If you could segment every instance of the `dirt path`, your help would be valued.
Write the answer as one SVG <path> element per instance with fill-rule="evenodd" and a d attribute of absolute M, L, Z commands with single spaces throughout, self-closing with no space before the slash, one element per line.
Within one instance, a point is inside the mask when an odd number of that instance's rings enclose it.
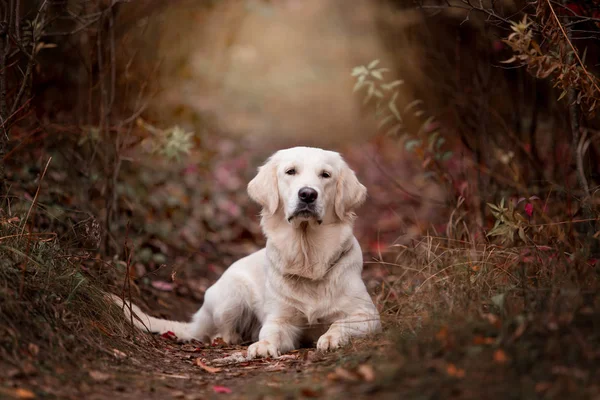
<path fill-rule="evenodd" d="M 323 354 L 311 349 L 301 349 L 274 359 L 262 359 L 247 361 L 245 357 L 247 346 L 230 347 L 222 343 L 214 343 L 210 346 L 205 346 L 200 343 L 178 344 L 167 338 L 158 337 L 144 351 L 130 354 L 112 348 L 113 357 L 106 357 L 98 361 L 91 360 L 83 361 L 78 371 L 53 371 L 47 374 L 13 377 L 13 389 L 1 389 L 0 398 L 39 398 L 116 400 L 121 399 L 173 399 L 250 398 L 347 397 L 348 392 L 352 392 L 352 398 L 359 398 L 378 391 L 378 386 L 374 383 L 377 372 L 369 360 L 373 358 L 373 341 L 361 341 L 333 353 Z"/>

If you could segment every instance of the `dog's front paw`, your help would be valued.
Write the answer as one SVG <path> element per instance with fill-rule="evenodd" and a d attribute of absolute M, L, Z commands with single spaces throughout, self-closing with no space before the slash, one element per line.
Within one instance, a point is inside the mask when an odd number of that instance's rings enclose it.
<path fill-rule="evenodd" d="M 336 333 L 325 333 L 318 339 L 317 346 L 317 350 L 322 351 L 331 351 L 345 344 L 345 342 L 340 334 Z"/>
<path fill-rule="evenodd" d="M 257 357 L 279 357 L 280 353 L 278 347 L 269 342 L 270 341 L 262 340 L 253 344 L 248 347 L 248 359 L 253 359 Z"/>

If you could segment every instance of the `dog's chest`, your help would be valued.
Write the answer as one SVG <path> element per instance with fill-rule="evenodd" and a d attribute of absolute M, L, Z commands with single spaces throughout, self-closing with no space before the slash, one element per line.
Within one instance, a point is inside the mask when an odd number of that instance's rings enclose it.
<path fill-rule="evenodd" d="M 269 264 L 267 268 L 267 279 L 269 288 L 275 296 L 276 301 L 286 305 L 301 322 L 311 324 L 326 323 L 339 317 L 340 311 L 340 304 L 344 303 L 346 289 L 342 283 L 341 275 L 353 264 L 350 260 L 351 241 L 352 236 L 346 237 L 340 236 L 333 242 L 326 240 L 317 240 L 319 237 L 304 242 L 300 240 L 291 240 L 288 246 L 276 245 L 273 240 L 267 243 L 267 257 Z"/>
<path fill-rule="evenodd" d="M 305 320 L 310 325 L 318 323 L 324 323 L 335 318 L 339 312 L 338 305 L 343 295 L 338 289 L 327 280 L 317 282 L 295 278 L 283 278 L 280 287 L 279 294 L 284 302 L 291 306 L 298 312 L 300 317 Z"/>

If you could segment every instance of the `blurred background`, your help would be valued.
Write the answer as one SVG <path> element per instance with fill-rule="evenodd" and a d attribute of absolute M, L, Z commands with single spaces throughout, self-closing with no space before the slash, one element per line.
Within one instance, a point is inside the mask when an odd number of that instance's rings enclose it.
<path fill-rule="evenodd" d="M 339 0 L 135 1 L 21 1 L 5 5 L 2 69 L 2 146 L 7 206 L 12 214 L 27 211 L 35 194 L 38 210 L 27 221 L 31 229 L 55 231 L 70 248 L 97 249 L 103 256 L 123 258 L 128 245 L 132 249 L 133 276 L 149 284 L 159 277 L 165 288 L 180 288 L 168 277 L 176 269 L 186 294 L 192 278 L 212 280 L 234 260 L 263 244 L 257 221 L 258 207 L 249 201 L 244 188 L 262 162 L 277 149 L 299 145 L 318 146 L 341 151 L 369 190 L 369 199 L 359 213 L 357 235 L 365 251 L 378 257 L 392 246 L 406 246 L 427 234 L 483 243 L 496 236 L 509 242 L 523 240 L 521 232 L 553 217 L 591 220 L 575 225 L 558 240 L 577 247 L 588 240 L 592 252 L 597 248 L 592 208 L 597 207 L 598 147 L 595 113 L 598 84 L 595 72 L 597 58 L 595 8 L 577 5 L 550 7 L 544 2 L 534 5 L 506 1 L 487 4 L 356 0 L 351 3 Z M 486 204 L 512 203 L 527 220 L 502 220 Z"/>
<path fill-rule="evenodd" d="M 522 308 L 528 294 L 511 289 L 519 285 L 547 283 L 554 289 L 556 268 L 579 275 L 571 281 L 590 283 L 599 252 L 598 220 L 600 168 L 600 136 L 596 114 L 600 93 L 598 73 L 600 11 L 595 1 L 345 0 L 135 0 L 54 1 L 6 0 L 0 5 L 0 147 L 3 205 L 0 215 L 6 226 L 31 234 L 50 231 L 66 253 L 79 255 L 85 276 L 108 285 L 133 284 L 133 294 L 164 316 L 186 319 L 202 300 L 204 291 L 230 263 L 265 244 L 258 223 L 259 207 L 249 201 L 245 190 L 257 167 L 275 150 L 298 145 L 317 146 L 340 151 L 368 189 L 369 199 L 359 211 L 355 231 L 365 253 L 367 283 L 378 295 L 380 309 L 397 316 L 402 289 L 466 278 L 461 294 L 473 290 L 474 278 L 492 248 L 504 253 L 502 261 L 488 261 L 504 271 L 530 270 L 499 279 L 491 266 L 483 298 L 494 288 L 518 297 Z M 459 277 L 446 269 L 459 261 L 443 249 L 453 249 L 477 264 Z M 406 281 L 404 268 L 425 259 L 429 263 Z M 430 268 L 439 259 L 439 270 Z"/>

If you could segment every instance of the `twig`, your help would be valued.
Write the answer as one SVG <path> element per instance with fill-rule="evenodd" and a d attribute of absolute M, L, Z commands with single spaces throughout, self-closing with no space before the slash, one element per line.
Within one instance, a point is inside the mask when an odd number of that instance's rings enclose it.
<path fill-rule="evenodd" d="M 4 129 L 7 130 L 8 128 L 8 122 L 16 115 L 22 110 L 26 108 L 28 105 L 31 99 L 29 99 L 23 103 L 23 105 L 16 110 L 10 115 L 0 123 L 0 129 Z"/>
<path fill-rule="evenodd" d="M 546 0 L 546 1 L 550 8 L 550 10 L 559 27 L 565 38 L 572 50 L 574 55 L 581 66 L 584 72 L 596 90 L 600 93 L 600 89 L 591 75 L 586 68 L 583 62 L 579 56 L 577 51 L 570 39 L 568 34 L 565 30 L 563 26 L 555 12 L 550 0 Z"/>
<path fill-rule="evenodd" d="M 580 188 L 583 192 L 582 210 L 584 219 L 589 219 L 593 217 L 592 211 L 590 206 L 587 202 L 590 196 L 589 187 L 585 173 L 583 161 L 584 151 L 583 143 L 585 143 L 586 135 L 582 137 L 581 133 L 580 118 L 580 110 L 577 102 L 578 90 L 575 86 L 568 87 L 569 116 L 572 134 L 572 147 L 573 155 L 576 165 L 576 174 L 578 183 Z M 586 75 L 596 90 L 600 93 L 600 89 L 594 79 L 587 70 L 571 40 L 572 36 L 572 27 L 565 28 L 556 14 L 549 0 L 546 0 L 551 12 L 567 42 L 572 50 L 568 55 L 566 63 L 570 66 L 573 62 L 573 57 L 575 57 Z M 587 224 L 579 225 L 581 231 L 588 239 L 590 246 L 594 243 L 592 237 L 594 229 L 594 224 L 589 223 Z"/>
<path fill-rule="evenodd" d="M 40 241 L 49 241 L 55 239 L 58 235 L 54 232 L 37 232 L 33 233 L 28 233 L 28 236 L 46 236 L 46 235 L 50 236 L 49 238 L 45 239 L 40 239 Z M 20 237 L 25 236 L 21 234 L 14 234 L 12 235 L 8 235 L 0 237 L 0 242 L 1 242 L 6 239 Z"/>
<path fill-rule="evenodd" d="M 21 232 L 21 235 L 23 235 L 28 220 L 32 210 L 35 205 L 37 201 L 38 196 L 41 190 L 41 184 L 45 175 L 49 165 L 52 159 L 52 157 L 51 156 L 48 160 L 46 165 L 40 178 L 36 192 L 31 205 L 28 211 L 25 219 L 23 225 Z"/>
<path fill-rule="evenodd" d="M 8 54 L 10 50 L 10 45 L 9 34 L 10 30 L 9 19 L 12 15 L 12 0 L 7 7 L 3 20 L 0 24 L 0 119 L 3 124 L 8 115 L 7 102 L 7 80 L 6 75 Z M 8 138 L 7 130 L 5 127 L 3 136 L 0 140 L 0 153 L 4 153 Z M 0 179 L 4 178 L 0 175 Z"/>
<path fill-rule="evenodd" d="M 15 29 L 15 35 L 17 39 L 17 41 L 20 41 L 20 0 L 15 0 L 15 9 L 14 13 Z"/>
<path fill-rule="evenodd" d="M 534 227 L 539 227 L 550 226 L 561 225 L 577 223 L 581 223 L 588 222 L 597 221 L 600 219 L 598 218 L 587 218 L 585 219 L 579 219 L 563 221 L 556 222 L 543 224 L 532 224 L 529 226 Z"/>
<path fill-rule="evenodd" d="M 28 80 L 32 73 L 35 62 L 35 55 L 37 44 L 37 39 L 35 29 L 32 35 L 32 39 L 31 48 L 32 46 L 31 54 L 27 53 L 20 42 L 19 21 L 19 0 L 16 0 L 15 21 L 15 31 L 16 43 L 25 56 L 29 58 L 20 88 L 14 100 L 9 114 L 13 115 L 19 106 L 22 97 L 26 89 Z M 47 2 L 45 0 L 38 9 L 34 22 L 35 25 L 41 17 Z"/>
<path fill-rule="evenodd" d="M 583 163 L 583 157 L 588 146 L 584 146 L 586 142 L 587 138 L 587 130 L 584 130 L 583 134 L 582 134 L 577 143 L 575 143 L 575 137 L 573 141 L 576 146 L 574 150 L 575 154 L 576 161 L 577 173 L 580 185 L 584 192 L 585 196 L 589 196 L 590 192 L 589 185 L 585 173 Z"/>

